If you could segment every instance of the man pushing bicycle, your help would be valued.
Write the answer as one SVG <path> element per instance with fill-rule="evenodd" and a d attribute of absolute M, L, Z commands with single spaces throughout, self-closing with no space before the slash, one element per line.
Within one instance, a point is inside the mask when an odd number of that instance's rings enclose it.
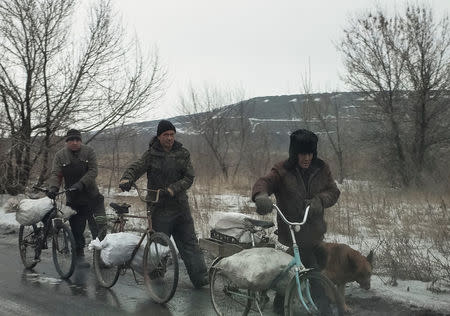
<path fill-rule="evenodd" d="M 310 204 L 310 215 L 306 223 L 296 235 L 297 240 L 305 267 L 323 269 L 326 263 L 326 252 L 321 246 L 326 230 L 326 224 L 324 220 L 324 209 L 333 206 L 338 200 L 340 192 L 335 183 L 328 165 L 322 160 L 317 157 L 317 148 L 318 136 L 312 132 L 304 129 L 299 129 L 291 134 L 290 139 L 289 156 L 287 160 L 275 164 L 267 175 L 258 179 L 254 185 L 252 193 L 252 198 L 256 205 L 258 214 L 264 215 L 271 212 L 273 208 L 272 201 L 269 196 L 275 194 L 277 205 L 289 221 L 298 222 L 302 220 L 306 206 Z M 279 242 L 286 246 L 291 247 L 292 243 L 288 226 L 278 215 L 277 218 Z M 284 297 L 278 294 L 274 298 L 274 310 L 280 314 L 283 310 Z"/>
<path fill-rule="evenodd" d="M 90 225 L 91 231 L 94 239 L 98 236 L 101 240 L 105 237 L 107 229 L 103 195 L 99 191 L 96 182 L 98 171 L 97 161 L 94 149 L 82 143 L 81 132 L 75 129 L 69 129 L 65 137 L 66 146 L 57 152 L 54 158 L 52 168 L 51 175 L 47 182 L 49 187 L 47 195 L 51 198 L 55 197 L 63 181 L 66 189 L 70 188 L 72 190 L 66 193 L 66 204 L 78 212 L 70 217 L 69 221 L 76 245 L 76 263 L 78 267 L 85 268 L 89 267 L 89 263 L 85 259 L 84 251 L 85 243 L 84 232 L 86 224 L 90 217 L 94 216 L 95 221 L 94 225 Z"/>
<path fill-rule="evenodd" d="M 157 136 L 151 140 L 149 148 L 138 161 L 131 164 L 125 171 L 120 182 L 119 187 L 124 191 L 129 191 L 135 181 L 147 172 L 147 188 L 151 190 L 161 190 L 157 203 L 148 202 L 147 206 L 151 216 L 153 229 L 157 232 L 162 232 L 169 236 L 173 236 L 174 240 L 182 258 L 194 287 L 199 288 L 209 283 L 207 269 L 204 258 L 198 243 L 188 201 L 187 191 L 193 183 L 194 177 L 194 171 L 190 159 L 189 151 L 183 147 L 181 143 L 175 141 L 176 128 L 170 121 L 160 120 L 157 129 Z"/>

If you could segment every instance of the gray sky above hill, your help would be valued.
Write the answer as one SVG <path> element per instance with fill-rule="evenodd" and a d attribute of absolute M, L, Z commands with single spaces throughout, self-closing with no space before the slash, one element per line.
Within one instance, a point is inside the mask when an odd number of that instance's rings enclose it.
<path fill-rule="evenodd" d="M 206 84 L 231 89 L 239 87 L 244 89 L 246 98 L 259 96 L 301 93 L 301 78 L 310 63 L 313 91 L 320 92 L 348 90 L 339 79 L 339 72 L 343 71 L 340 57 L 334 45 L 342 35 L 342 30 L 349 16 L 380 6 L 388 9 L 404 7 L 405 0 L 307 0 L 229 0 L 225 1 L 207 0 L 115 0 L 114 4 L 128 30 L 137 34 L 143 47 L 157 47 L 162 61 L 167 67 L 169 74 L 169 84 L 165 97 L 158 102 L 158 109 L 141 120 L 155 119 L 179 114 L 179 97 L 191 83 L 195 87 L 201 87 Z M 419 2 L 431 5 L 438 17 L 450 10 L 450 0 L 426 0 Z"/>

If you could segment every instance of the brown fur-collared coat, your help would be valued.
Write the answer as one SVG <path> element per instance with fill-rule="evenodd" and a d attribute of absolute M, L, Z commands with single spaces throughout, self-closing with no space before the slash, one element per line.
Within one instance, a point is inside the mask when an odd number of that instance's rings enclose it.
<path fill-rule="evenodd" d="M 310 199 L 316 196 L 320 197 L 324 208 L 328 208 L 334 205 L 339 198 L 340 192 L 335 183 L 328 165 L 322 159 L 314 158 L 309 169 L 310 174 L 307 186 L 305 184 L 298 168 L 296 167 L 289 169 L 285 160 L 274 165 L 269 174 L 258 179 L 254 185 L 252 193 L 253 202 L 257 193 L 266 192 L 268 195 L 275 194 L 277 205 L 289 221 L 300 222 L 303 218 L 305 207 L 305 199 Z M 323 214 L 315 214 L 310 217 L 302 228 L 300 232 L 296 233 L 296 237 L 300 247 L 312 247 L 317 245 L 323 240 L 326 229 L 326 225 Z M 287 246 L 291 246 L 292 242 L 288 227 L 279 216 L 277 216 L 278 232 L 278 238 L 279 242 Z"/>

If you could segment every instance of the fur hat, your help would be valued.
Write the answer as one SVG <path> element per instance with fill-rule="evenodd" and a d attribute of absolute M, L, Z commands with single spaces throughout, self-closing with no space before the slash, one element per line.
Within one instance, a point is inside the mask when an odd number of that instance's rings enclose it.
<path fill-rule="evenodd" d="M 79 131 L 75 129 L 70 129 L 69 131 L 68 129 L 65 139 L 66 142 L 70 140 L 77 139 L 82 140 L 80 131 Z"/>
<path fill-rule="evenodd" d="M 175 127 L 170 121 L 166 120 L 162 120 L 158 123 L 157 132 L 157 136 L 159 136 L 163 133 L 169 130 L 173 130 L 176 134 L 176 129 Z"/>
<path fill-rule="evenodd" d="M 308 130 L 304 129 L 300 129 L 293 132 L 290 136 L 289 157 L 287 167 L 291 168 L 297 165 L 298 161 L 298 154 L 303 154 L 312 153 L 314 160 L 317 156 L 317 148 L 318 138 L 316 134 Z"/>

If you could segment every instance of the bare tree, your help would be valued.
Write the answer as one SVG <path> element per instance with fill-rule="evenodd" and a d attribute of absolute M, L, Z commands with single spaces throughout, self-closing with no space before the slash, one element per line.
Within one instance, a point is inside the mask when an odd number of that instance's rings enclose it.
<path fill-rule="evenodd" d="M 447 15 L 435 23 L 432 10 L 419 5 L 407 6 L 404 14 L 396 13 L 390 18 L 381 9 L 374 14 L 370 13 L 358 19 L 351 20 L 339 47 L 342 53 L 346 70 L 345 81 L 357 91 L 361 92 L 367 100 L 373 100 L 379 111 L 367 111 L 367 118 L 378 123 L 378 131 L 389 146 L 383 150 L 392 153 L 389 163 L 400 176 L 403 185 L 410 185 L 423 169 L 427 150 L 434 145 L 448 143 L 449 139 L 448 124 L 448 103 L 446 99 L 450 86 L 450 69 L 449 58 L 450 35 Z"/>
<path fill-rule="evenodd" d="M 425 157 L 432 158 L 434 154 L 432 147 L 449 146 L 450 132 L 448 128 L 449 108 L 448 96 L 450 88 L 450 37 L 449 18 L 447 14 L 440 20 L 435 22 L 431 9 L 412 5 L 407 7 L 403 22 L 408 42 L 408 50 L 400 51 L 406 63 L 408 82 L 407 88 L 410 92 L 409 97 L 413 122 L 412 127 L 412 141 L 411 145 L 412 157 L 417 169 L 416 175 L 420 177 L 425 165 Z M 420 178 L 415 179 L 420 182 Z"/>
<path fill-rule="evenodd" d="M 363 95 L 366 100 L 371 100 L 377 105 L 376 109 L 368 107 L 364 117 L 382 123 L 379 132 L 385 134 L 383 138 L 390 145 L 385 149 L 390 155 L 390 164 L 400 175 L 403 185 L 409 185 L 409 179 L 407 169 L 407 161 L 405 145 L 402 141 L 400 127 L 404 114 L 399 101 L 402 94 L 403 83 L 405 79 L 405 61 L 400 55 L 396 54 L 394 47 L 402 47 L 407 45 L 404 35 L 401 20 L 397 17 L 388 20 L 383 12 L 379 11 L 374 15 L 370 14 L 361 18 L 351 20 L 349 26 L 344 31 L 344 37 L 341 42 L 339 48 L 342 53 L 346 70 L 344 79 L 350 86 Z"/>
<path fill-rule="evenodd" d="M 314 96 L 312 89 L 311 67 L 309 62 L 308 65 L 308 70 L 301 75 L 301 87 L 305 97 L 303 101 L 298 103 L 298 108 L 296 112 L 299 117 L 304 123 L 304 128 L 313 130 L 313 122 L 318 120 L 317 128 L 326 135 L 328 141 L 338 161 L 338 167 L 339 171 L 338 176 L 338 182 L 342 183 L 345 177 L 344 151 L 343 148 L 343 130 L 340 118 L 340 110 L 338 102 L 330 97 L 330 95 L 322 94 L 319 98 Z"/>
<path fill-rule="evenodd" d="M 182 111 L 190 116 L 190 123 L 192 130 L 203 138 L 211 152 L 215 161 L 218 165 L 225 180 L 228 180 L 230 173 L 230 169 L 233 165 L 233 153 L 238 154 L 237 163 L 234 164 L 236 169 L 240 166 L 242 149 L 245 145 L 250 131 L 248 120 L 243 119 L 245 108 L 241 103 L 243 98 L 243 94 L 242 90 L 225 90 L 221 91 L 215 87 L 210 87 L 205 85 L 202 90 L 197 90 L 191 87 L 187 95 L 182 97 L 181 101 Z M 234 175 L 236 174 L 237 170 L 235 170 Z M 234 147 L 238 144 L 238 148 Z"/>
<path fill-rule="evenodd" d="M 96 2 L 90 9 L 84 33 L 74 29 L 71 19 L 75 14 L 76 0 L 0 0 L 0 95 L 7 122 L 7 132 L 11 140 L 11 148 L 6 170 L 9 182 L 23 186 L 27 183 L 32 168 L 38 160 L 42 158 L 40 181 L 46 178 L 50 151 L 61 139 L 58 135 L 70 126 L 77 126 L 85 132 L 95 131 L 87 142 L 107 127 L 124 120 L 128 120 L 139 114 L 161 95 L 165 72 L 161 67 L 156 53 L 145 58 L 140 52 L 139 45 L 126 42 L 126 34 L 115 17 L 110 1 L 102 0 Z"/>
<path fill-rule="evenodd" d="M 320 123 L 320 125 L 327 138 L 336 157 L 338 162 L 338 182 L 342 184 L 346 175 L 344 159 L 343 139 L 345 138 L 341 120 L 340 105 L 337 100 L 330 98 L 330 95 L 323 95 L 314 108 L 317 117 Z"/>

